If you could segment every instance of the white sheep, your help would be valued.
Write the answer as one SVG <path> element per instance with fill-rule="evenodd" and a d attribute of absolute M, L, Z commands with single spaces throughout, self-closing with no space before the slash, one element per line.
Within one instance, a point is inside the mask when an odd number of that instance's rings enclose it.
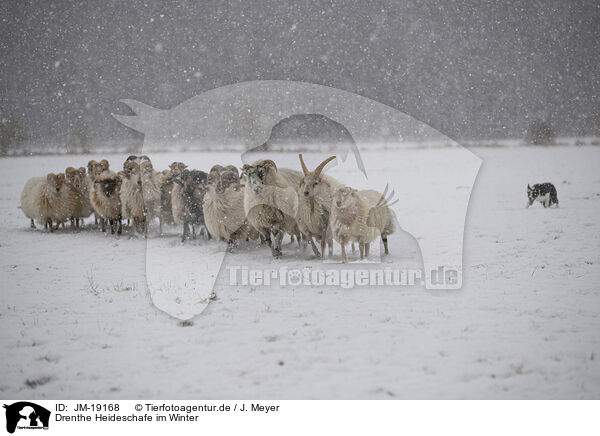
<path fill-rule="evenodd" d="M 80 222 L 83 223 L 83 219 L 89 217 L 92 213 L 94 211 L 90 201 L 89 188 L 87 180 L 86 171 L 84 167 L 77 169 L 69 166 L 65 171 L 66 184 L 69 192 L 69 218 L 71 222 L 71 227 L 80 228 Z"/>
<path fill-rule="evenodd" d="M 31 227 L 35 228 L 34 220 L 40 224 L 43 223 L 45 228 L 52 232 L 57 229 L 59 224 L 64 222 L 68 219 L 70 210 L 69 203 L 69 194 L 66 186 L 64 173 L 54 174 L 50 173 L 45 177 L 32 178 L 27 181 L 23 189 L 21 196 L 21 208 L 24 213 L 31 221 Z M 53 223 L 56 223 L 56 227 L 53 227 Z"/>
<path fill-rule="evenodd" d="M 333 242 L 329 234 L 329 223 L 331 206 L 333 199 L 334 192 L 343 185 L 333 178 L 322 174 L 324 167 L 336 157 L 331 156 L 319 164 L 312 173 L 309 171 L 304 162 L 302 155 L 301 153 L 299 157 L 304 176 L 299 186 L 297 220 L 298 226 L 304 237 L 306 237 L 310 243 L 315 255 L 325 257 L 325 249 L 326 243 L 329 243 L 329 254 L 331 257 L 333 250 Z M 321 252 L 320 254 L 313 240 L 314 236 L 321 244 Z"/>
<path fill-rule="evenodd" d="M 103 160 L 99 162 L 91 159 L 88 163 L 88 169 L 86 177 L 86 182 L 88 193 L 90 196 L 93 189 L 93 184 L 97 176 L 98 176 L 104 172 L 109 170 L 109 164 L 107 160 Z M 98 225 L 98 216 L 95 212 L 95 224 Z M 90 203 L 91 203 L 91 198 L 89 199 Z"/>
<path fill-rule="evenodd" d="M 210 233 L 217 238 L 221 238 L 227 242 L 230 250 L 236 241 L 250 238 L 257 239 L 258 233 L 247 223 L 244 207 L 244 191 L 241 185 L 237 168 L 231 165 L 226 167 L 215 165 L 208 174 L 208 189 L 203 200 L 203 210 L 205 223 Z"/>
<path fill-rule="evenodd" d="M 358 241 L 361 259 L 369 255 L 370 243 L 381 235 L 385 250 L 385 254 L 389 254 L 387 236 L 395 232 L 394 218 L 383 195 L 376 191 L 370 190 L 358 191 L 349 187 L 341 187 L 335 193 L 331 208 L 330 223 L 331 232 L 336 241 L 341 244 L 342 261 L 346 263 L 345 243 Z"/>
<path fill-rule="evenodd" d="M 135 160 L 128 160 L 124 163 L 123 178 L 120 191 L 120 195 L 123 218 L 130 219 L 135 230 L 143 232 L 146 238 L 148 233 L 148 227 L 153 218 L 157 216 L 160 210 L 161 192 L 161 188 L 162 179 L 161 174 L 154 171 L 150 161 L 143 159 L 137 159 Z"/>
<path fill-rule="evenodd" d="M 297 190 L 300 184 L 290 184 L 290 175 L 300 181 L 301 174 L 294 175 L 293 170 L 283 170 L 279 171 L 272 160 L 260 160 L 251 165 L 244 165 L 243 170 L 246 180 L 244 192 L 244 208 L 248 221 L 262 236 L 271 245 L 272 255 L 277 258 L 281 256 L 281 241 L 285 233 L 296 236 L 300 242 L 300 234 L 295 217 L 297 212 L 298 202 Z M 274 240 L 270 241 L 272 233 Z"/>

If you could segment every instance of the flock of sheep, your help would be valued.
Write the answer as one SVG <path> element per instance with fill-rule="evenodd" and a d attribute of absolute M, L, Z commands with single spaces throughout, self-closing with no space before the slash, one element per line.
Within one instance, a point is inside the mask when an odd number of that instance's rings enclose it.
<path fill-rule="evenodd" d="M 93 214 L 104 233 L 109 225 L 112 233 L 122 234 L 122 221 L 126 219 L 132 230 L 143 233 L 147 237 L 149 223 L 158 217 L 161 234 L 163 224 L 175 224 L 183 226 L 183 242 L 191 236 L 195 238 L 197 230 L 208 238 L 215 237 L 228 243 L 228 249 L 232 249 L 240 240 L 258 239 L 270 245 L 273 257 L 280 257 L 282 237 L 288 233 L 304 248 L 309 242 L 315 256 L 324 257 L 327 245 L 330 257 L 333 252 L 333 239 L 340 243 L 343 262 L 347 260 L 345 248 L 347 243 L 358 243 L 361 259 L 369 255 L 370 243 L 381 235 L 386 255 L 389 253 L 387 236 L 395 231 L 394 219 L 383 194 L 371 190 L 357 191 L 322 173 L 324 168 L 335 156 L 329 157 L 312 171 L 308 170 L 301 154 L 299 156 L 302 172 L 285 168 L 278 168 L 273 160 L 260 160 L 251 165 L 244 165 L 240 174 L 235 166 L 214 165 L 209 172 L 188 169 L 184 163 L 175 162 L 162 172 L 155 171 L 149 157 L 132 155 L 124 162 L 122 170 L 116 173 L 110 170 L 108 161 L 90 161 L 87 168 L 67 168 L 64 173 L 53 174 L 28 180 L 21 194 L 21 209 L 31 221 L 31 227 L 35 229 L 35 220 L 51 232 L 69 220 L 72 228 L 79 228 L 83 220 Z"/>

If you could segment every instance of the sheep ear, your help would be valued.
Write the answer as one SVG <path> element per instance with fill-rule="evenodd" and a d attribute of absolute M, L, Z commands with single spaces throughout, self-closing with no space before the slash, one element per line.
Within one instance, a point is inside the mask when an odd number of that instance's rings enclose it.
<path fill-rule="evenodd" d="M 532 189 L 528 183 L 527 189 L 530 190 Z"/>
<path fill-rule="evenodd" d="M 304 176 L 308 176 L 309 175 L 309 171 L 305 164 L 304 160 L 303 159 L 302 154 L 299 154 L 299 158 Z"/>

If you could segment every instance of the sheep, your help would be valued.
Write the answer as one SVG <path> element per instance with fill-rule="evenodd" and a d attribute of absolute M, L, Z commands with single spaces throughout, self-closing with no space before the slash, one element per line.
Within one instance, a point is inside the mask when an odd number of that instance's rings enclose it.
<path fill-rule="evenodd" d="M 31 228 L 35 228 L 35 220 L 39 223 L 44 223 L 44 227 L 52 232 L 69 217 L 69 194 L 65 182 L 65 177 L 63 173 L 55 174 L 51 173 L 44 177 L 31 178 L 27 181 L 23 189 L 21 196 L 21 208 L 24 213 L 31 221 Z M 53 222 L 57 224 L 53 228 Z"/>
<path fill-rule="evenodd" d="M 196 235 L 196 226 L 199 226 L 201 231 L 205 231 L 208 239 L 212 238 L 210 233 L 206 227 L 204 219 L 203 206 L 203 202 L 206 191 L 207 175 L 204 171 L 184 169 L 179 177 L 174 179 L 175 184 L 181 189 L 174 189 L 172 195 L 172 200 L 173 210 L 180 211 L 178 218 L 183 227 L 182 243 L 190 237 L 190 225 L 191 227 L 194 240 Z"/>
<path fill-rule="evenodd" d="M 88 170 L 86 178 L 86 183 L 88 191 L 88 195 L 90 195 L 93 189 L 93 185 L 95 178 L 104 172 L 109 170 L 109 164 L 107 160 L 103 160 L 99 162 L 91 159 L 88 163 Z M 99 224 L 98 223 L 98 216 L 95 212 L 95 225 Z M 91 204 L 91 197 L 89 200 Z"/>
<path fill-rule="evenodd" d="M 131 219 L 133 226 L 137 231 L 143 231 L 145 238 L 148 234 L 148 227 L 151 220 L 158 215 L 161 198 L 161 178 L 160 173 L 155 172 L 150 161 L 145 159 L 138 159 L 134 160 L 127 160 L 124 164 L 123 177 L 120 192 L 122 215 L 124 218 Z"/>
<path fill-rule="evenodd" d="M 350 187 L 341 187 L 335 193 L 332 205 L 330 219 L 330 226 L 333 237 L 341 244 L 342 261 L 346 262 L 345 244 L 349 241 L 355 241 L 359 243 L 360 256 L 361 260 L 369 254 L 370 244 L 380 234 L 384 244 L 385 254 L 389 254 L 387 236 L 395 232 L 394 218 L 383 195 L 376 191 L 370 190 L 358 191 Z"/>
<path fill-rule="evenodd" d="M 164 223 L 169 224 L 175 224 L 172 207 L 172 192 L 174 188 L 174 178 L 179 177 L 182 171 L 188 166 L 183 163 L 179 162 L 173 162 L 169 167 L 169 169 L 163 171 L 162 175 L 161 192 L 160 212 L 159 217 L 159 224 L 160 228 L 159 231 L 162 235 L 162 228 Z"/>
<path fill-rule="evenodd" d="M 331 256 L 333 252 L 333 242 L 331 236 L 328 237 L 331 206 L 334 192 L 342 186 L 340 182 L 331 177 L 321 174 L 325 166 L 336 157 L 332 156 L 321 162 L 313 172 L 308 171 L 303 159 L 302 154 L 299 154 L 300 163 L 304 174 L 299 186 L 297 220 L 298 226 L 304 237 L 308 239 L 315 255 L 325 257 L 325 245 L 329 242 L 329 255 Z M 313 240 L 314 236 L 321 244 L 321 252 L 320 254 Z"/>
<path fill-rule="evenodd" d="M 102 231 L 106 232 L 106 222 L 108 222 L 111 228 L 111 234 L 115 234 L 115 228 L 119 236 L 122 232 L 122 218 L 120 192 L 122 181 L 121 177 L 117 174 L 110 172 L 105 172 L 97 177 L 94 182 L 93 189 L 91 194 L 92 204 L 95 210 L 101 218 Z"/>
<path fill-rule="evenodd" d="M 228 244 L 228 250 L 232 250 L 234 242 L 244 239 L 257 239 L 258 233 L 247 222 L 244 209 L 244 195 L 237 168 L 231 165 L 226 167 L 215 165 L 208 174 L 207 183 L 208 188 L 203 201 L 203 209 L 206 227 L 213 236 L 224 239 Z"/>
<path fill-rule="evenodd" d="M 298 203 L 297 189 L 300 185 L 291 185 L 290 180 L 292 175 L 299 180 L 302 174 L 295 175 L 293 170 L 279 171 L 272 160 L 260 160 L 251 165 L 244 165 L 243 170 L 246 181 L 244 192 L 244 209 L 249 223 L 258 231 L 271 247 L 272 255 L 276 258 L 281 257 L 281 242 L 285 233 L 296 236 L 300 242 L 300 233 L 295 219 Z M 274 240 L 270 241 L 272 232 Z"/>
<path fill-rule="evenodd" d="M 76 169 L 72 167 L 68 167 L 65 171 L 66 182 L 69 194 L 69 206 L 70 208 L 69 217 L 72 227 L 80 228 L 80 220 L 83 224 L 83 218 L 89 217 L 93 211 L 93 208 L 90 201 L 89 189 L 87 184 L 86 169 L 83 167 Z"/>

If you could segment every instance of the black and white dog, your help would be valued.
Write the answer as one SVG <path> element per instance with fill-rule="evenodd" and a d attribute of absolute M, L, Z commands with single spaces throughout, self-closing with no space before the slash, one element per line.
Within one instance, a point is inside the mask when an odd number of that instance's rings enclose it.
<path fill-rule="evenodd" d="M 557 196 L 557 191 L 555 187 L 552 183 L 542 183 L 540 184 L 534 184 L 532 188 L 529 184 L 527 188 L 528 201 L 527 208 L 533 204 L 536 200 L 542 203 L 545 209 L 555 204 L 557 208 L 559 203 Z"/>

